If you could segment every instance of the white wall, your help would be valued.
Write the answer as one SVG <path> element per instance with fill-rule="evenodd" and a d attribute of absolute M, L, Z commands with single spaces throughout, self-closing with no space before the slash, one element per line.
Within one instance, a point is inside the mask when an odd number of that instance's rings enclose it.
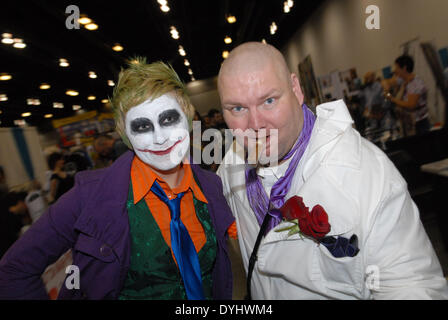
<path fill-rule="evenodd" d="M 198 112 L 202 115 L 206 115 L 210 109 L 216 109 L 221 110 L 221 105 L 218 91 L 217 90 L 217 77 L 204 80 L 199 80 L 188 83 L 186 87 L 191 101 L 194 106 Z"/>
<path fill-rule="evenodd" d="M 307 55 L 311 55 L 314 70 L 316 77 L 338 70 L 342 71 L 355 67 L 360 78 L 368 71 L 377 71 L 381 76 L 381 69 L 389 65 L 393 67 L 394 59 L 402 54 L 401 44 L 418 37 L 420 42 L 432 41 L 437 50 L 448 45 L 448 0 L 327 0 L 296 33 L 282 51 L 292 72 L 298 72 L 298 65 Z M 425 81 L 429 90 L 428 103 L 430 107 L 431 121 L 436 122 L 442 120 L 444 102 L 439 92 L 435 90 L 435 81 L 420 49 L 413 51 L 416 62 L 415 72 Z M 364 11 L 368 5 L 377 5 L 380 10 L 380 30 L 368 30 L 364 24 L 368 16 Z"/>

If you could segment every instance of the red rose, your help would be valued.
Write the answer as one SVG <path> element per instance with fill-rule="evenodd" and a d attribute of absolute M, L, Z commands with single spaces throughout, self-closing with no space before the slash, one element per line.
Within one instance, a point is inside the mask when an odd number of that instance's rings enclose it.
<path fill-rule="evenodd" d="M 305 206 L 302 198 L 298 196 L 294 196 L 286 201 L 280 210 L 284 219 L 289 220 L 298 220 L 298 225 L 301 233 L 314 239 L 319 240 L 325 236 L 331 229 L 331 227 L 328 221 L 328 215 L 321 205 L 314 206 L 310 214 L 308 207 Z"/>
<path fill-rule="evenodd" d="M 285 204 L 280 208 L 280 212 L 281 212 L 284 219 L 289 220 L 300 219 L 305 218 L 309 215 L 309 211 L 308 207 L 306 207 L 303 201 L 302 197 L 297 196 L 293 196 L 285 202 Z"/>
<path fill-rule="evenodd" d="M 330 225 L 328 221 L 328 216 L 325 210 L 320 205 L 316 205 L 312 210 L 310 214 L 305 218 L 298 220 L 300 231 L 304 234 L 318 240 L 324 237 L 331 229 Z"/>

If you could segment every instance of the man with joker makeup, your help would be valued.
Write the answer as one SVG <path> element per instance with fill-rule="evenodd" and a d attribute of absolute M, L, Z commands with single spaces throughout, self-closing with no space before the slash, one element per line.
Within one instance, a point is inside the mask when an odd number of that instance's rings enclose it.
<path fill-rule="evenodd" d="M 112 98 L 117 130 L 130 149 L 106 169 L 77 173 L 75 186 L 63 196 L 13 245 L 0 262 L 0 299 L 44 299 L 48 297 L 40 277 L 46 267 L 70 248 L 73 253 L 73 265 L 79 269 L 79 286 L 62 285 L 58 299 L 232 299 L 232 280 L 231 265 L 227 251 L 228 229 L 235 221 L 224 197 L 219 177 L 188 162 L 189 136 L 194 111 L 180 79 L 171 67 L 161 62 L 148 64 L 141 58 L 121 72 Z"/>

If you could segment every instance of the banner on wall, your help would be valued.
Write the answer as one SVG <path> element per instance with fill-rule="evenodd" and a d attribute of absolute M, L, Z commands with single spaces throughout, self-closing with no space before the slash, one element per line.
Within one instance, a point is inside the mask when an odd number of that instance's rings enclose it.
<path fill-rule="evenodd" d="M 9 188 L 25 184 L 35 179 L 42 183 L 45 181 L 45 173 L 47 169 L 46 159 L 41 147 L 39 139 L 39 135 L 35 127 L 25 127 L 23 128 L 0 128 L 0 165 L 4 170 L 7 184 Z"/>
<path fill-rule="evenodd" d="M 104 113 L 98 114 L 97 111 L 90 111 L 70 117 L 54 120 L 52 121 L 53 127 L 59 132 L 61 147 L 68 147 L 85 143 L 91 143 L 97 134 L 110 131 L 114 129 L 115 125 L 112 113 Z"/>

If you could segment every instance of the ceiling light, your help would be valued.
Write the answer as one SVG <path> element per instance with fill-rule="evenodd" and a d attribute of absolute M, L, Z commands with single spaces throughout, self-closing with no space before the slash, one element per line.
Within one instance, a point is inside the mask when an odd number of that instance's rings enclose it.
<path fill-rule="evenodd" d="M 178 51 L 181 56 L 186 56 L 186 53 L 184 49 L 180 44 L 179 47 Z"/>
<path fill-rule="evenodd" d="M 162 6 L 166 6 L 168 4 L 167 1 L 168 0 L 157 0 L 158 3 Z"/>
<path fill-rule="evenodd" d="M 291 9 L 294 4 L 293 0 L 287 0 L 286 2 L 289 7 L 290 7 Z"/>
<path fill-rule="evenodd" d="M 236 21 L 236 17 L 232 15 L 229 15 L 227 18 L 227 22 L 230 24 L 235 23 Z"/>
<path fill-rule="evenodd" d="M 51 87 L 50 85 L 46 83 L 42 83 L 39 88 L 42 90 L 46 90 L 51 88 Z"/>
<path fill-rule="evenodd" d="M 30 105 L 40 105 L 41 103 L 39 99 L 30 98 L 28 99 L 27 100 L 27 104 Z"/>
<path fill-rule="evenodd" d="M 14 42 L 14 40 L 12 38 L 12 34 L 8 33 L 3 33 L 2 36 L 2 40 L 1 42 L 5 44 L 13 44 Z"/>
<path fill-rule="evenodd" d="M 108 80 L 107 84 L 109 84 L 107 85 L 112 87 L 116 85 L 115 84 L 113 80 Z"/>
<path fill-rule="evenodd" d="M 1 75 L 0 73 L 0 81 L 6 81 L 12 79 L 12 76 L 11 75 L 6 73 L 2 73 Z"/>
<path fill-rule="evenodd" d="M 86 98 L 89 100 L 95 100 L 96 98 L 96 96 L 91 95 Z"/>
<path fill-rule="evenodd" d="M 191 81 L 195 81 L 197 80 L 193 77 L 195 76 L 191 76 Z"/>
<path fill-rule="evenodd" d="M 81 16 L 78 20 L 79 23 L 83 25 L 86 25 L 91 23 L 92 21 L 91 19 L 86 16 L 88 15 L 81 15 Z"/>
<path fill-rule="evenodd" d="M 193 71 L 190 69 L 188 69 L 188 73 L 189 75 L 193 75 Z"/>
<path fill-rule="evenodd" d="M 2 111 L 2 110 L 0 110 L 0 114 L 4 113 Z"/>
<path fill-rule="evenodd" d="M 92 31 L 93 31 L 98 29 L 98 25 L 94 23 L 88 23 L 90 24 L 86 24 L 85 27 L 87 30 Z"/>
<path fill-rule="evenodd" d="M 232 41 L 231 37 L 227 36 L 226 36 L 224 40 L 225 43 L 228 44 L 232 43 Z"/>
<path fill-rule="evenodd" d="M 67 90 L 66 93 L 66 95 L 73 96 L 78 96 L 79 94 L 80 93 L 74 90 Z"/>
<path fill-rule="evenodd" d="M 170 31 L 172 38 L 177 40 L 178 38 L 179 40 L 179 34 L 177 30 L 174 26 L 171 26 L 170 29 Z"/>
<path fill-rule="evenodd" d="M 16 38 L 12 40 L 14 41 L 13 47 L 20 49 L 22 49 L 26 47 L 26 45 L 27 44 L 23 43 L 23 39 Z"/>
<path fill-rule="evenodd" d="M 52 118 L 53 116 L 53 114 L 46 114 L 45 113 L 44 118 Z"/>
<path fill-rule="evenodd" d="M 64 106 L 63 103 L 58 102 L 54 102 L 53 104 L 53 108 L 61 109 L 65 107 Z"/>
<path fill-rule="evenodd" d="M 267 44 L 266 40 L 264 39 L 263 38 L 261 42 L 264 44 Z"/>
<path fill-rule="evenodd" d="M 284 5 L 283 9 L 284 13 L 289 13 L 290 12 L 290 8 L 287 4 L 287 2 L 285 2 Z"/>
<path fill-rule="evenodd" d="M 165 12 L 169 12 L 170 10 L 169 6 L 165 5 L 162 5 L 161 7 L 161 11 Z"/>
<path fill-rule="evenodd" d="M 271 26 L 270 24 L 270 31 L 271 35 L 274 35 L 276 32 L 278 28 L 275 22 L 272 22 Z"/>
<path fill-rule="evenodd" d="M 105 104 L 109 102 L 109 100 L 107 99 L 103 99 L 102 98 L 101 103 Z"/>
<path fill-rule="evenodd" d="M 114 51 L 119 52 L 124 50 L 124 48 L 118 43 L 116 43 L 112 48 Z"/>
<path fill-rule="evenodd" d="M 69 65 L 68 61 L 66 59 L 62 58 L 60 58 L 59 61 L 59 66 L 64 67 L 68 67 Z"/>
<path fill-rule="evenodd" d="M 24 112 L 26 113 L 22 113 L 21 116 L 23 117 L 27 117 L 31 116 L 31 112 Z"/>
<path fill-rule="evenodd" d="M 26 126 L 26 121 L 22 119 L 17 119 L 19 120 L 14 120 L 14 125 L 21 126 Z"/>
<path fill-rule="evenodd" d="M 73 105 L 72 107 L 73 111 L 76 111 L 81 109 L 81 106 L 79 105 Z"/>
<path fill-rule="evenodd" d="M 7 95 L 5 94 L 0 94 L 0 101 L 7 101 L 8 99 Z"/>
<path fill-rule="evenodd" d="M 88 73 L 89 77 L 89 78 L 96 79 L 97 77 L 96 73 L 92 71 L 91 71 Z"/>
<path fill-rule="evenodd" d="M 184 59 L 184 65 L 186 66 L 190 66 L 190 64 L 188 60 L 186 59 Z"/>
<path fill-rule="evenodd" d="M 227 58 L 229 54 L 229 51 L 225 50 L 227 51 L 223 51 L 222 56 L 224 59 L 228 59 Z"/>

